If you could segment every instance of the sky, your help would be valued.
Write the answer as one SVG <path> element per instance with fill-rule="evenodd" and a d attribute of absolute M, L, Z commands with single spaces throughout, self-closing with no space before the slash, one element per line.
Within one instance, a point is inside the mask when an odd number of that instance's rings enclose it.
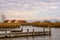
<path fill-rule="evenodd" d="M 3 14 L 5 15 L 5 19 L 9 19 L 9 20 L 13 19 L 17 19 L 20 20 L 18 19 L 23 20 L 49 20 L 53 19 L 60 20 L 60 0 L 0 0 L 0 15 Z"/>

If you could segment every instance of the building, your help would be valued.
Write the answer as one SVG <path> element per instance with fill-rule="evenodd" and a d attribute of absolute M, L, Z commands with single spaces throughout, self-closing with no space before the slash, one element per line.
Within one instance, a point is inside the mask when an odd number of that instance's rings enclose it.
<path fill-rule="evenodd" d="M 10 20 L 6 20 L 2 23 L 10 23 Z"/>
<path fill-rule="evenodd" d="M 22 23 L 20 24 L 25 23 L 27 22 L 24 20 L 5 20 L 4 23 Z"/>
<path fill-rule="evenodd" d="M 26 23 L 26 21 L 24 20 L 16 20 L 15 23 Z"/>

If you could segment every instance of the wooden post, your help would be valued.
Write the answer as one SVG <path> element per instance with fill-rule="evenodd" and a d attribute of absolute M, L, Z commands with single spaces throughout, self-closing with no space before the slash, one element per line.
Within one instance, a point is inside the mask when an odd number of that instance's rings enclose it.
<path fill-rule="evenodd" d="M 10 40 L 11 40 L 12 35 L 11 37 L 12 34 L 11 31 L 10 33 L 9 37 L 10 35 Z"/>
<path fill-rule="evenodd" d="M 49 34 L 51 37 L 51 27 L 49 25 Z"/>
<path fill-rule="evenodd" d="M 27 31 L 26 35 L 28 35 L 29 29 L 27 29 Z"/>
<path fill-rule="evenodd" d="M 45 26 L 43 29 L 43 35 L 45 35 Z"/>
<path fill-rule="evenodd" d="M 27 32 L 29 32 L 29 29 L 27 29 Z"/>
<path fill-rule="evenodd" d="M 34 28 L 33 31 L 34 33 Z"/>
<path fill-rule="evenodd" d="M 34 34 L 34 28 L 32 34 L 33 36 Z"/>
<path fill-rule="evenodd" d="M 23 32 L 23 28 L 21 28 L 21 32 Z"/>
<path fill-rule="evenodd" d="M 5 37 L 7 37 L 7 30 L 5 30 Z"/>

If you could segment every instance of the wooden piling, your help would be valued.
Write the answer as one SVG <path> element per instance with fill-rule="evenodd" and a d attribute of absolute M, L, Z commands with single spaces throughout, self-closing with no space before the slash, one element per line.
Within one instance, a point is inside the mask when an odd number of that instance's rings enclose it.
<path fill-rule="evenodd" d="M 23 32 L 23 28 L 21 28 L 21 32 Z"/>
<path fill-rule="evenodd" d="M 27 32 L 29 32 L 29 29 L 27 29 Z"/>
<path fill-rule="evenodd" d="M 43 35 L 45 35 L 45 26 L 43 29 Z"/>
<path fill-rule="evenodd" d="M 28 35 L 29 29 L 27 29 L 26 35 Z"/>
<path fill-rule="evenodd" d="M 34 34 L 34 28 L 32 34 L 33 36 Z"/>
<path fill-rule="evenodd" d="M 49 25 L 49 35 L 51 35 L 51 27 Z"/>
<path fill-rule="evenodd" d="M 7 37 L 7 30 L 5 30 L 5 37 Z"/>

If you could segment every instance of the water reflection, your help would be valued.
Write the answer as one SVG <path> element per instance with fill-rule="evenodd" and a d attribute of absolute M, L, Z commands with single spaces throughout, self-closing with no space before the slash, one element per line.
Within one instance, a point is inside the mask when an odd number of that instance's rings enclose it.
<path fill-rule="evenodd" d="M 50 40 L 52 39 L 48 36 L 45 37 L 41 36 L 35 36 L 33 37 L 22 37 L 10 38 L 3 38 L 5 39 L 1 38 L 0 39 L 1 40 Z"/>

